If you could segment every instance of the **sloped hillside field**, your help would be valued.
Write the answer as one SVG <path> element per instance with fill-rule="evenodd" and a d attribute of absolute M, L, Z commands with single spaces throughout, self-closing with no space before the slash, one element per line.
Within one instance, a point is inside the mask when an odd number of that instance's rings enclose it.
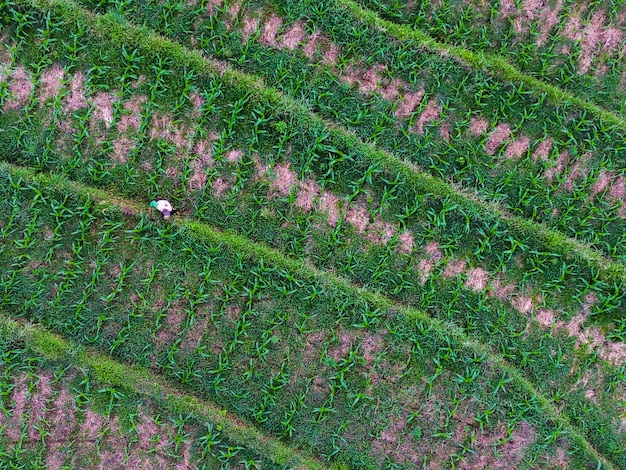
<path fill-rule="evenodd" d="M 428 468 L 626 468 L 626 227 L 625 122 L 618 100 L 605 101 L 607 89 L 620 96 L 623 63 L 615 58 L 623 48 L 621 7 L 602 4 L 571 10 L 567 6 L 485 1 L 470 14 L 465 3 L 223 1 L 9 0 L 0 3 L 0 369 L 0 467 L 14 468 L 207 468 Z M 168 199 L 177 210 L 168 221 L 148 205 L 152 199 Z M 532 65 L 522 52 L 539 55 L 549 66 Z M 590 60 L 594 46 L 605 55 Z"/>

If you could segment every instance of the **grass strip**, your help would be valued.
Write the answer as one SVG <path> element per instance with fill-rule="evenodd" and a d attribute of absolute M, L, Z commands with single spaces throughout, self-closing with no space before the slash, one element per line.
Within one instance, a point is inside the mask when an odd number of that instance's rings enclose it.
<path fill-rule="evenodd" d="M 464 47 L 449 45 L 439 42 L 420 29 L 397 24 L 381 18 L 373 11 L 363 8 L 353 0 L 338 0 L 337 4 L 344 6 L 356 17 L 369 26 L 381 29 L 401 41 L 410 38 L 426 50 L 451 57 L 463 64 L 479 70 L 483 70 L 504 80 L 508 80 L 522 83 L 535 93 L 540 94 L 544 93 L 554 103 L 558 105 L 569 103 L 592 114 L 598 118 L 621 129 L 626 131 L 626 119 L 588 100 L 580 98 L 574 94 L 524 73 L 511 64 L 504 58 L 498 55 L 481 52 L 474 52 Z"/>
<path fill-rule="evenodd" d="M 228 438 L 244 447 L 254 450 L 260 455 L 278 464 L 297 469 L 316 469 L 333 468 L 324 465 L 302 451 L 292 449 L 270 436 L 247 424 L 211 403 L 181 392 L 162 378 L 144 368 L 119 362 L 102 353 L 84 348 L 75 343 L 49 331 L 41 326 L 28 322 L 14 320 L 5 314 L 0 314 L 0 328 L 14 336 L 24 340 L 28 348 L 50 361 L 68 361 L 80 368 L 87 368 L 96 380 L 108 385 L 131 390 L 141 395 L 147 396 L 173 413 L 186 415 L 192 413 L 198 419 L 208 420 L 218 426 Z"/>
<path fill-rule="evenodd" d="M 421 322 L 428 326 L 431 336 L 445 343 L 451 340 L 459 347 L 486 357 L 488 361 L 513 379 L 530 399 L 537 402 L 545 412 L 545 416 L 553 422 L 586 452 L 605 464 L 609 468 L 613 468 L 610 462 L 592 446 L 566 416 L 558 412 L 550 400 L 536 390 L 533 384 L 515 367 L 510 365 L 502 355 L 493 352 L 485 343 L 472 339 L 466 335 L 460 327 L 449 322 L 434 319 L 424 312 L 414 308 L 410 308 L 395 304 L 382 294 L 372 292 L 352 285 L 343 278 L 317 269 L 300 261 L 287 258 L 279 252 L 232 233 L 216 231 L 207 225 L 190 220 L 184 219 L 177 221 L 193 239 L 227 247 L 245 259 L 259 261 L 286 270 L 299 279 L 312 284 L 319 284 L 331 287 L 335 291 L 350 297 L 364 300 L 372 306 L 385 311 L 399 313 L 410 322 Z M 91 188 L 77 183 L 65 182 L 59 176 L 52 179 L 44 174 L 36 174 L 29 170 L 2 163 L 0 167 L 6 169 L 16 176 L 36 182 L 41 185 L 57 186 L 61 189 L 75 192 L 84 197 L 91 197 Z M 100 190 L 93 193 L 98 196 L 92 199 L 99 204 L 98 209 L 122 210 L 133 205 L 127 204 L 120 208 L 111 203 L 105 192 Z M 47 347 L 54 350 L 54 342 L 50 342 Z M 126 380 L 121 376 L 120 381 Z M 97 201 L 102 197 L 102 202 Z"/>
<path fill-rule="evenodd" d="M 393 174 L 402 173 L 409 183 L 420 190 L 447 198 L 473 213 L 478 213 L 487 220 L 502 220 L 511 232 L 532 237 L 548 250 L 560 254 L 566 258 L 583 263 L 597 270 L 608 283 L 626 284 L 626 265 L 608 258 L 587 244 L 579 242 L 541 224 L 508 213 L 501 205 L 481 200 L 476 194 L 460 189 L 449 183 L 425 173 L 410 163 L 400 160 L 391 154 L 377 149 L 374 145 L 364 142 L 349 130 L 321 118 L 310 110 L 306 104 L 291 98 L 266 85 L 258 78 L 235 70 L 224 64 L 210 59 L 198 51 L 189 49 L 146 28 L 134 26 L 116 14 L 96 15 L 86 10 L 70 0 L 20 0 L 21 3 L 40 9 L 55 8 L 72 24 L 79 22 L 87 25 L 99 36 L 116 44 L 137 48 L 147 55 L 162 54 L 172 58 L 177 65 L 187 67 L 200 74 L 218 74 L 231 86 L 241 89 L 243 93 L 251 92 L 258 99 L 267 101 L 278 110 L 293 117 L 300 126 L 307 128 L 323 129 L 340 145 L 353 149 L 371 162 Z"/>

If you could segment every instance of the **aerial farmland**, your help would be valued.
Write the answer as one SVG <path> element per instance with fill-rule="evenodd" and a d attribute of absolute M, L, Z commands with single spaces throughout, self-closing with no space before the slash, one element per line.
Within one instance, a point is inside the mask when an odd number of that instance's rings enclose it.
<path fill-rule="evenodd" d="M 0 469 L 626 469 L 626 4 L 619 0 L 257 0 L 0 0 Z M 157 200 L 170 202 L 174 212 L 161 215 Z"/>

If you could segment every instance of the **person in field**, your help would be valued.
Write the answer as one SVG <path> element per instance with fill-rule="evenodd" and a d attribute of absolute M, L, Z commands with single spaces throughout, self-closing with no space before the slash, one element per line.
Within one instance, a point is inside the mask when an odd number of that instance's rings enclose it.
<path fill-rule="evenodd" d="M 169 218 L 171 214 L 174 210 L 172 206 L 169 201 L 165 200 L 154 200 L 150 202 L 150 207 L 157 209 L 162 215 L 165 220 Z"/>

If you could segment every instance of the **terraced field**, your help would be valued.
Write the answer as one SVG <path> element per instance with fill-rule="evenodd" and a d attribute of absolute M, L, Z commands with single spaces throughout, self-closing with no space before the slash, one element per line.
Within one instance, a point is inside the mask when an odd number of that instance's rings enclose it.
<path fill-rule="evenodd" d="M 0 195 L 0 296 L 3 386 L 0 398 L 0 462 L 14 468 L 26 461 L 36 468 L 370 468 L 626 468 L 626 320 L 624 314 L 626 267 L 624 132 L 619 83 L 609 90 L 616 99 L 605 101 L 609 78 L 624 74 L 614 48 L 584 68 L 591 45 L 558 29 L 589 13 L 608 39 L 619 41 L 620 13 L 606 14 L 611 5 L 551 10 L 570 15 L 551 25 L 532 15 L 549 7 L 491 3 L 472 9 L 471 22 L 458 20 L 470 8 L 462 2 L 412 5 L 387 2 L 266 2 L 87 0 L 15 0 L 0 2 Z M 149 200 L 167 197 L 179 211 L 169 222 L 149 210 Z M 539 69 L 519 51 L 538 55 L 550 65 Z M 554 55 L 580 66 L 560 69 Z M 523 29 L 512 39 L 506 23 Z"/>

